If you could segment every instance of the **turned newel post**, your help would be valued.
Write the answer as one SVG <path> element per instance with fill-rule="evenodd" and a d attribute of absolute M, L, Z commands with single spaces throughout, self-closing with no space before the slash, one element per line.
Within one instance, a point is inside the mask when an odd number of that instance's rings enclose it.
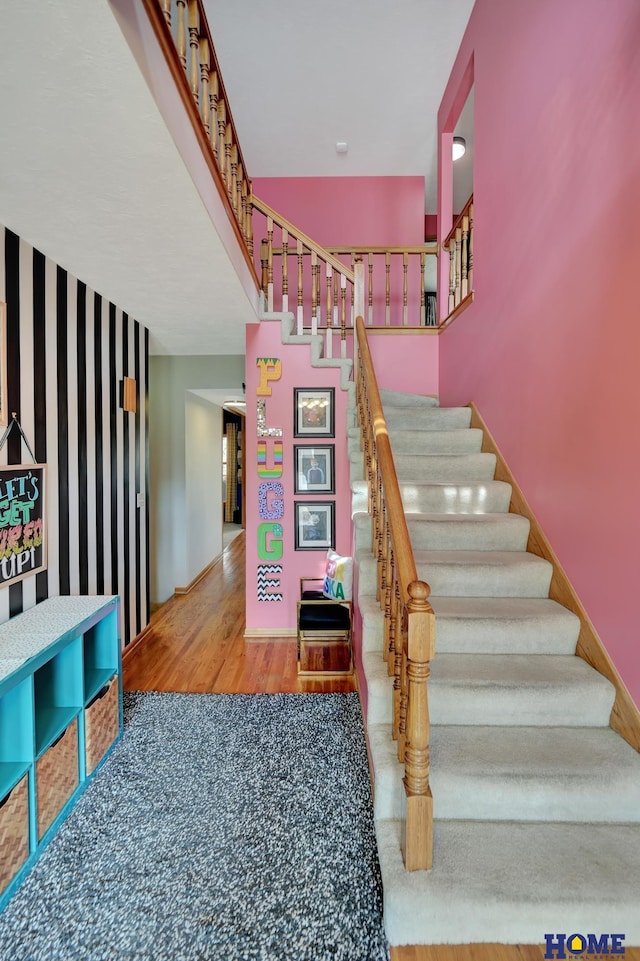
<path fill-rule="evenodd" d="M 265 306 L 267 302 L 268 282 L 268 247 L 267 240 L 263 239 L 261 242 L 260 252 L 261 264 L 261 282 L 262 292 L 265 297 Z"/>
<path fill-rule="evenodd" d="M 429 784 L 429 722 L 427 684 L 430 673 L 430 662 L 435 653 L 435 621 L 432 608 L 428 602 L 429 588 L 424 582 L 415 581 L 408 585 L 409 600 L 407 606 L 407 656 L 406 663 L 407 707 L 404 786 L 406 799 L 406 815 L 403 825 L 402 847 L 405 868 L 410 871 L 431 868 L 433 849 L 433 801 Z"/>

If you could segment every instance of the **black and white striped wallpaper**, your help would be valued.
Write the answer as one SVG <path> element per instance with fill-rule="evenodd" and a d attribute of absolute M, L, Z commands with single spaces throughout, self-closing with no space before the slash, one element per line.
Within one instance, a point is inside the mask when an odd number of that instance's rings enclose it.
<path fill-rule="evenodd" d="M 5 261 L 0 276 L 0 300 L 7 303 L 7 410 L 16 412 L 38 463 L 47 463 L 48 554 L 46 570 L 0 590 L 0 623 L 51 595 L 111 593 L 120 594 L 123 641 L 125 646 L 149 623 L 148 460 L 148 330 L 6 228 L 0 226 L 0 250 Z M 0 455 L 0 465 L 31 462 L 17 430 L 13 429 Z M 119 383 L 123 376 L 133 377 L 137 384 L 137 413 L 126 413 L 119 407 Z M 144 505 L 137 508 L 137 493 L 144 494 Z"/>

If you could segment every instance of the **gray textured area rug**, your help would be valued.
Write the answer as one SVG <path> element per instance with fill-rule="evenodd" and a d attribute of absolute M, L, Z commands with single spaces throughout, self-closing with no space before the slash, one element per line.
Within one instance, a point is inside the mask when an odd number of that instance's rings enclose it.
<path fill-rule="evenodd" d="M 13 961 L 186 961 L 190 959 L 246 959 L 302 961 L 385 959 L 387 955 L 365 744 L 357 695 L 197 695 L 138 693 L 125 695 L 125 734 L 0 918 L 0 958 Z"/>

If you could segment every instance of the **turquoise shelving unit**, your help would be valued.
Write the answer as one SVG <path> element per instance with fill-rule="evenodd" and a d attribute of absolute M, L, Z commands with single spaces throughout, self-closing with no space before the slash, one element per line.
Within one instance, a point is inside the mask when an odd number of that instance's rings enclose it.
<path fill-rule="evenodd" d="M 0 911 L 12 895 L 115 743 L 122 729 L 121 661 L 118 598 L 113 596 L 51 598 L 0 626 L 0 829 L 5 839 L 0 875 Z M 110 693 L 109 699 L 98 697 L 106 688 Z"/>

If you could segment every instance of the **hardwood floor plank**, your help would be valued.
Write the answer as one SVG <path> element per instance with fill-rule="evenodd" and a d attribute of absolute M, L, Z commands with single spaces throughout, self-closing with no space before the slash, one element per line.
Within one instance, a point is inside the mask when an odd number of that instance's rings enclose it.
<path fill-rule="evenodd" d="M 171 597 L 153 616 L 149 633 L 129 656 L 125 656 L 123 666 L 124 687 L 128 690 L 147 690 L 204 693 L 311 693 L 350 692 L 356 690 L 355 677 L 314 679 L 300 678 L 297 673 L 296 639 L 277 637 L 245 641 L 245 537 L 244 533 L 235 538 L 198 584 L 188 594 Z"/>

